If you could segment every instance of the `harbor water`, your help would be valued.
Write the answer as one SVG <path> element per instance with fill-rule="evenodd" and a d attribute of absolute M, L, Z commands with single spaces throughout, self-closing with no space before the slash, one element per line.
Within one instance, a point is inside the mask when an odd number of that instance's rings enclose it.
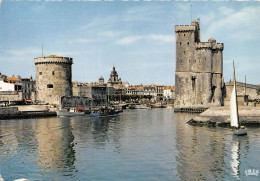
<path fill-rule="evenodd" d="M 248 136 L 232 136 L 232 132 L 229 128 L 221 127 L 201 127 L 189 125 L 187 121 L 195 116 L 194 114 L 174 113 L 174 109 L 153 109 L 151 110 L 126 110 L 118 116 L 112 118 L 90 119 L 89 115 L 74 117 L 55 117 L 30 119 L 0 120 L 0 175 L 5 181 L 23 178 L 30 180 L 55 180 L 59 181 L 104 180 L 108 181 L 123 180 L 135 181 L 140 180 L 150 181 L 155 180 L 248 180 L 260 180 L 260 127 L 248 127 Z"/>

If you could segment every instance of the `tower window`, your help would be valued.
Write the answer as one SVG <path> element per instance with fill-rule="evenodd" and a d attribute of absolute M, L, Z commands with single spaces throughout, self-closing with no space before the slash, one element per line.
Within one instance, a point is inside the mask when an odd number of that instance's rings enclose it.
<path fill-rule="evenodd" d="M 47 88 L 53 88 L 53 84 L 49 84 L 48 83 Z"/>
<path fill-rule="evenodd" d="M 192 90 L 195 91 L 196 83 L 195 79 L 196 81 L 196 77 L 194 76 L 191 77 L 192 83 Z"/>
<path fill-rule="evenodd" d="M 187 42 L 187 45 L 189 45 L 189 42 Z"/>
<path fill-rule="evenodd" d="M 184 36 L 185 38 L 185 33 Z"/>
<path fill-rule="evenodd" d="M 39 72 L 39 75 L 42 75 L 42 72 Z"/>
<path fill-rule="evenodd" d="M 180 41 L 180 46 L 182 44 Z"/>
<path fill-rule="evenodd" d="M 184 50 L 184 55 L 186 53 Z"/>
<path fill-rule="evenodd" d="M 55 75 L 54 71 L 52 71 L 52 75 Z"/>

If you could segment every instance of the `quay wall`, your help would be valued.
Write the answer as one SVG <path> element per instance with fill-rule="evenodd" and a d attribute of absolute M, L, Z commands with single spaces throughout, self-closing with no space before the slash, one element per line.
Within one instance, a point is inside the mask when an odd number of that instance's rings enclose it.
<path fill-rule="evenodd" d="M 19 112 L 18 107 L 1 107 L 0 110 L 0 115 L 7 115 L 18 114 Z"/>
<path fill-rule="evenodd" d="M 23 101 L 23 97 L 22 92 L 16 91 L 0 91 L 0 101 Z"/>
<path fill-rule="evenodd" d="M 194 125 L 208 125 L 221 126 L 225 125 L 226 126 L 230 125 L 230 110 L 229 106 L 226 106 L 222 107 L 212 107 L 208 109 L 204 112 L 190 120 L 188 123 Z M 260 126 L 260 107 L 256 107 L 243 106 L 239 107 L 239 119 L 241 124 L 246 125 L 255 124 L 259 124 Z"/>
<path fill-rule="evenodd" d="M 25 111 L 19 111 L 19 108 L 17 107 L 1 107 L 0 110 L 0 119 L 19 119 L 26 118 L 41 117 L 56 116 L 56 112 L 51 112 L 48 110 L 32 110 L 28 109 Z"/>

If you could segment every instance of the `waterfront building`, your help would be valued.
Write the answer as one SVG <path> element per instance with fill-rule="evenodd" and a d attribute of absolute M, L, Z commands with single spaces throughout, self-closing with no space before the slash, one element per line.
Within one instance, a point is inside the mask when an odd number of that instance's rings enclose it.
<path fill-rule="evenodd" d="M 23 99 L 22 86 L 17 84 L 12 83 L 8 83 L 8 77 L 5 75 L 0 74 L 0 100 L 1 106 L 4 105 L 6 105 L 14 103 L 22 103 L 23 101 Z"/>
<path fill-rule="evenodd" d="M 73 59 L 69 57 L 66 57 L 54 55 L 50 55 L 50 56 L 35 58 L 34 61 L 36 69 L 36 97 L 37 101 L 38 101 L 55 105 L 59 105 L 60 107 L 61 101 L 61 97 L 66 96 L 72 96 L 72 74 L 71 67 L 73 63 Z"/>
<path fill-rule="evenodd" d="M 6 82 L 5 82 L 2 80 L 0 80 L 0 91 L 3 91 L 1 92 L 6 91 L 17 91 L 21 90 L 21 86 L 19 86 L 19 85 Z"/>
<path fill-rule="evenodd" d="M 31 103 L 35 101 L 35 81 L 31 78 L 33 77 L 27 78 L 21 78 L 21 76 L 14 77 L 16 76 L 13 75 L 12 77 L 8 77 L 0 74 L 0 88 L 1 100 L 3 100 L 6 102 L 13 102 L 18 103 L 29 102 Z"/>
<path fill-rule="evenodd" d="M 99 78 L 99 85 L 104 85 L 105 84 L 104 79 L 102 76 Z"/>
<path fill-rule="evenodd" d="M 156 92 L 156 87 L 154 86 L 145 86 L 143 87 L 144 93 L 145 96 L 149 96 L 156 97 L 157 93 Z"/>
<path fill-rule="evenodd" d="M 166 99 L 174 99 L 175 87 L 173 86 L 165 86 L 163 93 L 163 97 Z"/>
<path fill-rule="evenodd" d="M 115 71 L 115 66 L 113 66 L 113 70 L 111 72 L 110 77 L 107 83 L 109 86 L 118 85 L 122 85 L 122 83 L 121 78 L 118 78 L 118 74 L 116 70 Z"/>
<path fill-rule="evenodd" d="M 91 106 L 102 106 L 106 105 L 107 101 L 107 89 L 106 85 L 94 85 L 88 86 L 90 85 L 84 85 L 80 84 L 76 86 L 73 86 L 73 97 L 81 97 L 88 98 Z"/>
<path fill-rule="evenodd" d="M 192 21 L 191 25 L 175 25 L 176 41 L 176 59 L 175 82 L 175 108 L 207 108 L 211 106 L 219 106 L 223 105 L 224 101 L 223 61 L 223 55 L 224 43 L 216 43 L 215 39 L 211 38 L 206 42 L 200 42 L 200 19 Z"/>
<path fill-rule="evenodd" d="M 34 81 L 32 77 L 28 78 L 21 78 L 18 82 L 17 80 L 17 84 L 21 86 L 22 87 L 23 99 L 26 101 L 24 102 L 30 103 L 35 102 L 35 79 Z"/>
<path fill-rule="evenodd" d="M 163 98 L 164 86 L 162 85 L 155 85 L 156 91 L 156 99 L 158 100 L 162 100 Z"/>
<path fill-rule="evenodd" d="M 143 86 L 141 85 L 142 86 L 138 85 L 140 86 L 136 85 L 138 86 L 132 86 L 125 88 L 125 94 L 128 95 L 134 95 L 143 96 L 144 94 Z"/>
<path fill-rule="evenodd" d="M 130 85 L 128 81 L 123 81 L 122 84 L 123 87 L 129 87 Z"/>

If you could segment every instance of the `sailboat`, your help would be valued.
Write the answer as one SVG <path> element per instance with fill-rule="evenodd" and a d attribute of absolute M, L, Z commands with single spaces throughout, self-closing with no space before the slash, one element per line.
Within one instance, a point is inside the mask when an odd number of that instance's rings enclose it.
<path fill-rule="evenodd" d="M 230 100 L 230 125 L 233 130 L 233 134 L 236 135 L 246 135 L 247 133 L 247 129 L 243 126 L 240 125 L 239 120 L 238 110 L 237 99 L 236 84 L 235 69 L 234 60 L 233 63 L 233 89 L 231 93 Z"/>

